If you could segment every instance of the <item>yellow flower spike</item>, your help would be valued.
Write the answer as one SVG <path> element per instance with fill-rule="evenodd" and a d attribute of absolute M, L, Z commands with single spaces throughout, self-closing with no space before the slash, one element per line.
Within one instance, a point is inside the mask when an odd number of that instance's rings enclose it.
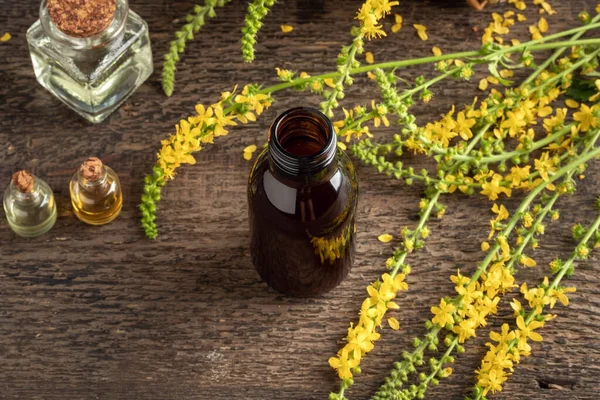
<path fill-rule="evenodd" d="M 428 36 L 426 32 L 426 26 L 421 24 L 413 24 L 413 26 L 415 29 L 417 34 L 422 41 L 424 41 L 428 40 Z"/>
<path fill-rule="evenodd" d="M 370 52 L 366 52 L 365 55 L 365 59 L 367 63 L 372 64 L 374 63 L 374 57 L 372 53 Z"/>
<path fill-rule="evenodd" d="M 543 33 L 547 32 L 548 30 L 548 24 L 546 19 L 542 17 L 541 17 L 539 21 L 538 22 L 538 27 L 540 32 Z"/>
<path fill-rule="evenodd" d="M 284 33 L 288 33 L 293 31 L 294 27 L 290 25 L 285 25 L 285 24 L 280 26 L 282 32 Z"/>
<path fill-rule="evenodd" d="M 574 109 L 579 108 L 579 104 L 578 102 L 570 98 L 565 100 L 565 105 L 570 108 Z"/>
<path fill-rule="evenodd" d="M 10 33 L 9 32 L 5 32 L 0 38 L 0 42 L 5 42 L 9 41 L 12 37 Z"/>
<path fill-rule="evenodd" d="M 400 325 L 397 319 L 393 317 L 389 317 L 387 321 L 388 321 L 388 325 L 394 330 L 398 330 L 400 329 Z"/>
<path fill-rule="evenodd" d="M 442 55 L 442 51 L 439 47 L 435 46 L 431 49 L 432 53 L 436 56 L 440 56 Z"/>
<path fill-rule="evenodd" d="M 379 236 L 378 235 L 378 240 L 383 243 L 387 243 L 391 241 L 393 238 L 393 236 L 389 234 L 383 234 Z"/>
<path fill-rule="evenodd" d="M 397 33 L 402 27 L 403 22 L 403 18 L 402 16 L 398 14 L 394 14 L 395 23 L 392 25 L 391 30 L 393 33 Z"/>
<path fill-rule="evenodd" d="M 488 87 L 488 80 L 486 79 L 481 79 L 479 82 L 478 88 L 483 91 L 485 91 Z"/>

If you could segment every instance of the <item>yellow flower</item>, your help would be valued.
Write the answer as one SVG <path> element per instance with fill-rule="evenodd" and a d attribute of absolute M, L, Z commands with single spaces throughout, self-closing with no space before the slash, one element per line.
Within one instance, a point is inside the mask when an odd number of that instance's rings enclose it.
<path fill-rule="evenodd" d="M 536 321 L 532 321 L 526 326 L 523 316 L 519 315 L 517 318 L 517 326 L 519 329 L 517 333 L 520 341 L 527 341 L 528 338 L 534 341 L 539 342 L 543 340 L 542 336 L 533 330 L 543 327 L 543 322 Z"/>
<path fill-rule="evenodd" d="M 363 354 L 370 352 L 374 347 L 373 341 L 377 340 L 381 336 L 370 328 L 375 328 L 372 323 L 371 326 L 367 327 L 360 325 L 353 329 L 349 327 L 347 339 L 348 343 L 345 347 L 352 355 L 354 359 L 360 360 Z"/>
<path fill-rule="evenodd" d="M 490 246 L 488 242 L 485 241 L 481 243 L 481 249 L 482 251 L 486 251 L 489 250 Z"/>
<path fill-rule="evenodd" d="M 439 307 L 431 307 L 430 311 L 434 314 L 432 322 L 441 326 L 444 327 L 448 324 L 454 324 L 454 319 L 452 314 L 455 310 L 454 305 L 446 303 L 445 299 L 441 299 Z"/>
<path fill-rule="evenodd" d="M 432 52 L 435 56 L 439 56 L 442 55 L 442 51 L 439 47 L 435 46 L 432 48 Z"/>
<path fill-rule="evenodd" d="M 489 392 L 495 393 L 502 390 L 502 385 L 506 380 L 507 378 L 503 370 L 494 368 L 490 370 L 487 374 L 483 374 L 478 380 L 478 385 L 483 388 L 483 395 L 485 396 Z"/>
<path fill-rule="evenodd" d="M 367 63 L 372 64 L 374 63 L 374 58 L 372 53 L 370 52 L 366 52 L 365 55 L 365 59 Z"/>
<path fill-rule="evenodd" d="M 526 16 L 522 14 L 518 13 L 517 15 L 517 19 L 519 22 L 523 22 L 527 20 Z"/>
<path fill-rule="evenodd" d="M 5 32 L 0 38 L 0 42 L 6 42 L 10 40 L 12 36 L 11 35 L 9 32 Z"/>
<path fill-rule="evenodd" d="M 550 289 L 548 293 L 548 294 L 551 298 L 550 303 L 550 308 L 553 308 L 557 300 L 562 304 L 567 307 L 569 303 L 569 300 L 565 293 L 574 292 L 576 291 L 576 288 L 572 287 L 570 288 L 566 288 Z"/>
<path fill-rule="evenodd" d="M 402 27 L 403 19 L 403 17 L 402 16 L 398 14 L 394 14 L 395 23 L 392 25 L 391 30 L 394 33 L 398 32 Z"/>
<path fill-rule="evenodd" d="M 498 194 L 503 193 L 508 197 L 510 197 L 512 193 L 512 189 L 501 186 L 502 176 L 498 174 L 494 174 L 491 181 L 486 183 L 482 184 L 482 190 L 480 193 L 484 195 L 487 195 L 490 200 L 494 200 L 498 199 Z"/>
<path fill-rule="evenodd" d="M 580 122 L 579 127 L 582 132 L 589 131 L 590 127 L 595 128 L 598 126 L 598 118 L 594 114 L 598 106 L 594 106 L 591 108 L 584 104 L 582 104 L 578 112 L 574 113 L 573 118 L 574 120 Z"/>
<path fill-rule="evenodd" d="M 292 80 L 294 74 L 292 71 L 285 69 L 281 69 L 277 67 L 275 68 L 278 76 L 282 81 L 288 81 Z"/>
<path fill-rule="evenodd" d="M 388 273 L 384 273 L 382 276 L 383 283 L 391 287 L 394 293 L 400 290 L 407 290 L 408 286 L 406 282 L 404 282 L 406 275 L 401 273 L 396 275 L 393 279 Z"/>
<path fill-rule="evenodd" d="M 417 33 L 417 34 L 421 40 L 426 41 L 428 38 L 428 36 L 426 32 L 427 27 L 421 24 L 413 24 L 413 26 L 415 29 Z"/>
<path fill-rule="evenodd" d="M 476 336 L 475 331 L 475 321 L 471 319 L 465 319 L 453 327 L 452 331 L 458 335 L 459 343 L 464 343 L 468 338 Z"/>
<path fill-rule="evenodd" d="M 473 136 L 472 132 L 470 128 L 471 128 L 475 125 L 476 121 L 475 119 L 467 118 L 465 117 L 465 113 L 462 111 L 457 114 L 456 123 L 456 129 L 458 130 L 459 134 L 464 140 L 468 140 Z"/>
<path fill-rule="evenodd" d="M 393 236 L 389 234 L 383 234 L 379 236 L 378 235 L 378 240 L 383 243 L 387 243 L 391 241 L 393 238 Z"/>
<path fill-rule="evenodd" d="M 294 27 L 290 25 L 281 25 L 280 27 L 282 32 L 284 33 L 288 33 L 292 31 L 293 31 Z"/>
<path fill-rule="evenodd" d="M 389 318 L 388 319 L 388 325 L 394 330 L 398 330 L 400 327 L 399 323 L 396 318 L 392 317 L 391 317 Z"/>
<path fill-rule="evenodd" d="M 555 163 L 554 158 L 550 158 L 548 152 L 543 152 L 539 159 L 534 160 L 535 167 L 544 181 L 549 182 L 549 177 L 548 172 L 552 172 L 556 171 Z"/>
<path fill-rule="evenodd" d="M 516 335 L 514 331 L 509 331 L 509 325 L 505 323 L 504 323 L 501 328 L 501 332 L 499 333 L 494 331 L 490 332 L 490 339 L 499 343 L 500 344 L 505 343 L 511 341 L 515 339 Z"/>
<path fill-rule="evenodd" d="M 495 203 L 492 207 L 491 211 L 497 214 L 498 214 L 496 218 L 497 221 L 501 221 L 507 219 L 509 216 L 508 210 L 506 209 L 504 205 L 500 205 L 500 207 Z"/>
<path fill-rule="evenodd" d="M 254 152 L 256 151 L 257 147 L 256 145 L 250 145 L 243 149 L 243 157 L 245 160 L 249 160 L 251 159 Z"/>
<path fill-rule="evenodd" d="M 513 137 L 517 135 L 526 124 L 525 117 L 525 113 L 521 110 L 513 111 L 507 111 L 506 115 L 507 117 L 501 124 L 501 128 L 508 128 L 510 137 Z"/>
<path fill-rule="evenodd" d="M 329 365 L 333 368 L 337 370 L 338 376 L 342 379 L 351 379 L 353 375 L 352 374 L 351 369 L 357 367 L 360 361 L 359 359 L 349 359 L 349 352 L 344 347 L 340 352 L 337 357 L 331 357 L 329 360 Z"/>

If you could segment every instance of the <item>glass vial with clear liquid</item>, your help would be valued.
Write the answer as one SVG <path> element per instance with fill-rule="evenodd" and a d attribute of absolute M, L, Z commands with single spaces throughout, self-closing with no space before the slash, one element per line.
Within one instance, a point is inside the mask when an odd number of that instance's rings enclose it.
<path fill-rule="evenodd" d="M 272 288 L 286 295 L 306 297 L 324 293 L 336 287 L 347 275 L 353 263 L 355 244 L 355 218 L 358 194 L 358 182 L 354 167 L 350 159 L 337 145 L 337 138 L 330 120 L 319 111 L 311 108 L 294 108 L 283 113 L 275 120 L 270 129 L 267 149 L 260 154 L 250 174 L 248 190 L 249 215 L 252 261 L 259 274 Z"/>
<path fill-rule="evenodd" d="M 15 173 L 12 177 L 11 182 L 4 193 L 3 204 L 7 220 L 9 225 L 16 234 L 23 237 L 35 237 L 43 234 L 50 230 L 56 222 L 57 216 L 57 210 L 55 200 L 51 188 L 42 180 L 36 177 L 32 174 L 24 170 Z"/>
<path fill-rule="evenodd" d="M 102 225 L 110 222 L 118 216 L 121 210 L 123 201 L 121 186 L 117 174 L 109 167 L 105 165 L 96 157 L 90 157 L 83 163 L 79 169 L 73 176 L 70 182 L 70 195 L 75 215 L 83 222 L 92 225 Z"/>
<path fill-rule="evenodd" d="M 110 114 L 150 76 L 153 70 L 151 48 L 147 24 L 137 14 L 129 9 L 128 0 L 89 0 L 76 2 L 65 0 L 42 0 L 40 7 L 40 19 L 31 26 L 26 33 L 35 74 L 39 83 L 72 109 L 88 120 L 95 123 L 102 121 Z"/>

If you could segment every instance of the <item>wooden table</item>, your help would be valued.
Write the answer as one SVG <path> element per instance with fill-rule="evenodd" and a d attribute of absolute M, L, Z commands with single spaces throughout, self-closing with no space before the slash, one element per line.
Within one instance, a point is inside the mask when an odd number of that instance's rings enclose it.
<path fill-rule="evenodd" d="M 367 286 L 384 270 L 383 263 L 397 243 L 381 244 L 376 236 L 414 226 L 422 187 L 391 180 L 358 163 L 360 182 L 357 260 L 348 278 L 330 294 L 310 299 L 286 298 L 268 289 L 252 267 L 249 255 L 245 189 L 250 164 L 241 157 L 246 145 L 264 143 L 269 122 L 290 106 L 318 104 L 318 97 L 289 91 L 277 95 L 277 103 L 255 123 L 240 127 L 198 155 L 198 165 L 184 167 L 163 192 L 159 215 L 160 236 L 154 242 L 143 237 L 137 209 L 144 175 L 152 168 L 158 145 L 180 118 L 192 113 L 194 104 L 215 102 L 220 92 L 238 83 L 274 81 L 274 66 L 317 73 L 331 71 L 339 48 L 349 40 L 349 30 L 360 1 L 281 0 L 264 22 L 254 64 L 243 64 L 239 51 L 239 31 L 244 17 L 243 1 L 226 6 L 190 44 L 179 68 L 175 96 L 166 99 L 160 88 L 161 56 L 192 2 L 132 0 L 131 7 L 149 22 L 157 72 L 110 118 L 97 126 L 85 122 L 46 91 L 35 81 L 25 38 L 26 29 L 37 19 L 38 2 L 0 0 L 0 34 L 8 30 L 14 38 L 0 45 L 0 176 L 3 187 L 14 171 L 26 167 L 52 185 L 59 207 L 59 218 L 52 232 L 31 241 L 14 236 L 3 217 L 0 224 L 0 399 L 326 399 L 338 382 L 326 360 L 339 349 L 349 323 L 355 320 Z M 478 196 L 451 195 L 442 200 L 449 207 L 445 219 L 430 223 L 433 233 L 424 250 L 408 257 L 415 270 L 408 280 L 411 289 L 399 297 L 401 332 L 385 330 L 348 395 L 353 399 L 365 399 L 376 390 L 402 350 L 409 348 L 413 336 L 424 334 L 423 322 L 440 296 L 454 292 L 449 277 L 458 268 L 467 273 L 483 258 L 478 244 L 487 236 L 490 202 Z M 596 252 L 568 283 L 578 286 L 568 309 L 557 307 L 559 318 L 543 328 L 544 343 L 534 345 L 534 357 L 525 359 L 497 399 L 597 399 L 600 394 L 600 344 L 596 336 L 600 326 L 600 269 Z M 378 61 L 426 55 L 434 44 L 449 52 L 476 48 L 492 11 L 506 11 L 509 5 L 489 7 L 481 14 L 470 10 L 459 1 L 403 1 L 399 10 L 406 22 L 400 33 L 367 44 Z M 100 228 L 84 225 L 74 217 L 69 200 L 68 181 L 79 163 L 88 156 L 97 155 L 120 174 L 126 200 L 120 218 Z M 592 203 L 600 188 L 598 165 L 593 164 L 575 196 L 560 199 L 561 222 L 549 225 L 536 256 L 541 267 L 520 272 L 517 279 L 535 284 L 548 272 L 545 266 L 555 256 L 566 257 L 574 245 L 568 230 L 575 222 L 587 222 L 594 213 Z M 473 373 L 484 353 L 489 327 L 481 330 L 454 367 L 454 374 L 431 391 L 428 398 L 442 400 L 462 399 L 473 383 Z M 430 105 L 414 107 L 421 122 L 433 119 L 454 104 L 471 103 L 482 70 L 471 83 L 445 82 L 434 90 L 438 96 Z M 577 13 L 585 8 L 592 14 L 596 1 L 551 1 L 558 14 L 548 18 L 552 31 L 575 26 Z M 362 78 L 348 93 L 344 106 L 370 102 L 377 92 L 373 84 Z M 430 37 L 426 43 L 415 39 L 412 23 L 426 23 Z M 506 298 L 491 326 L 513 319 Z M 400 72 L 408 80 L 432 69 L 425 67 Z M 284 22 L 296 27 L 291 34 L 283 35 L 278 26 Z M 513 210 L 522 197 L 518 194 L 504 203 Z M 377 131 L 378 137 L 390 137 L 396 127 Z M 537 12 L 531 4 L 525 14 L 537 22 Z M 422 158 L 407 159 L 418 167 L 428 164 Z"/>

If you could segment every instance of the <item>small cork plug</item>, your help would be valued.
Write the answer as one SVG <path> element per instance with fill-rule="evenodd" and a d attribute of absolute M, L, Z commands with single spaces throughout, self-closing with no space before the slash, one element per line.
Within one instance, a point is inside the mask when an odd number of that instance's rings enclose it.
<path fill-rule="evenodd" d="M 104 30 L 113 21 L 116 8 L 116 0 L 47 0 L 47 9 L 51 19 L 54 23 L 61 31 L 70 36 L 83 38 L 92 36 Z"/>
<path fill-rule="evenodd" d="M 13 174 L 12 178 L 12 182 L 20 192 L 24 193 L 28 193 L 33 191 L 34 182 L 34 178 L 32 174 L 24 169 Z"/>
<path fill-rule="evenodd" d="M 99 180 L 102 176 L 103 165 L 100 159 L 93 157 L 89 157 L 81 166 L 79 171 L 81 176 L 87 180 L 91 182 Z"/>

